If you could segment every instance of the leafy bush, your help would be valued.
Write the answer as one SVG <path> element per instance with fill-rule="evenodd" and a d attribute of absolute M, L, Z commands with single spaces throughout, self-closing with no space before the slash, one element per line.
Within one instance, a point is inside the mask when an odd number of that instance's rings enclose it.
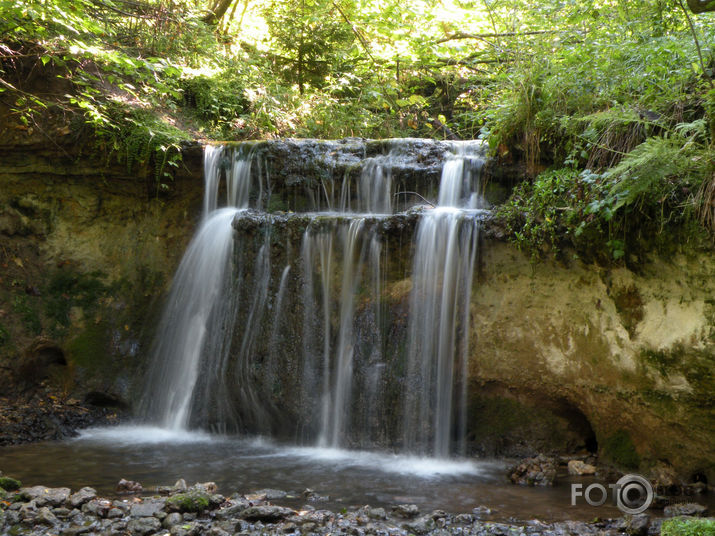
<path fill-rule="evenodd" d="M 676 517 L 676 518 L 665 520 L 661 526 L 661 536 L 711 536 L 715 535 L 715 519 L 704 519 Z"/>
<path fill-rule="evenodd" d="M 244 93 L 242 79 L 234 74 L 230 74 L 223 70 L 211 77 L 203 75 L 182 79 L 181 83 L 183 104 L 195 113 L 198 118 L 210 126 L 209 133 L 225 139 L 229 136 L 229 132 L 236 128 L 238 119 L 249 111 L 250 103 Z"/>

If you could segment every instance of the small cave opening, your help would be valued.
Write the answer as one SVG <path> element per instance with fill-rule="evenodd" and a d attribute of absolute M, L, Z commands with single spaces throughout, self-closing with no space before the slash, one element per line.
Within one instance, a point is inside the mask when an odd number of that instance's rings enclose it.
<path fill-rule="evenodd" d="M 28 383 L 36 383 L 48 378 L 53 367 L 65 367 L 68 363 L 63 349 L 53 341 L 46 339 L 38 339 L 26 348 L 18 364 L 17 373 L 20 379 Z"/>
<path fill-rule="evenodd" d="M 487 382 L 470 387 L 468 439 L 473 451 L 482 455 L 490 455 L 516 457 L 526 457 L 538 454 L 583 455 L 597 454 L 599 446 L 596 435 L 586 414 L 573 402 L 565 397 L 530 389 L 509 386 L 499 382 Z"/>

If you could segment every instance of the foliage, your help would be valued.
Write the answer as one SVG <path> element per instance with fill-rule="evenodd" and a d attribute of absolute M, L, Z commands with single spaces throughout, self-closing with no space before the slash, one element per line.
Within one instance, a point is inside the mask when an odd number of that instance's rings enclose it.
<path fill-rule="evenodd" d="M 557 257 L 565 245 L 573 248 L 581 257 L 592 258 L 601 250 L 610 251 L 611 260 L 622 259 L 628 249 L 646 249 L 657 244 L 658 237 L 670 226 L 690 226 L 699 220 L 703 188 L 711 183 L 715 167 L 715 151 L 706 143 L 707 133 L 705 120 L 697 120 L 691 123 L 681 123 L 659 135 L 649 137 L 623 156 L 618 164 L 602 173 L 595 173 L 587 169 L 581 172 L 574 168 L 562 168 L 540 174 L 533 182 L 524 182 L 517 187 L 509 201 L 497 211 L 497 215 L 504 223 L 515 244 L 537 258 L 549 250 Z M 604 122 L 608 131 L 617 120 L 610 117 Z"/>
<path fill-rule="evenodd" d="M 715 172 L 712 168 L 715 125 L 715 20 L 707 14 L 689 16 L 664 0 L 608 3 L 581 0 L 437 2 L 433 0 L 352 2 L 347 0 L 200 0 L 185 2 L 105 0 L 4 0 L 0 32 L 0 99 L 19 129 L 39 129 L 49 116 L 61 117 L 95 143 L 91 150 L 119 160 L 130 172 L 153 180 L 155 194 L 167 188 L 179 162 L 181 142 L 190 137 L 238 139 L 290 136 L 330 137 L 365 136 L 483 137 L 499 160 L 524 163 L 525 177 L 535 182 L 519 187 L 504 213 L 515 241 L 531 251 L 602 244 L 614 258 L 622 258 L 648 235 L 658 235 L 668 227 L 700 224 L 715 231 Z M 64 80 L 69 86 L 58 95 L 31 83 L 33 73 Z"/>
<path fill-rule="evenodd" d="M 264 8 L 264 14 L 273 46 L 273 62 L 283 78 L 290 83 L 296 82 L 302 95 L 306 86 L 323 87 L 327 74 L 344 72 L 348 66 L 343 64 L 349 54 L 353 39 L 353 35 L 344 10 L 331 0 L 273 0 Z"/>
<path fill-rule="evenodd" d="M 710 536 L 715 533 L 715 520 L 711 519 L 688 518 L 680 517 L 664 520 L 661 526 L 661 536 Z"/>

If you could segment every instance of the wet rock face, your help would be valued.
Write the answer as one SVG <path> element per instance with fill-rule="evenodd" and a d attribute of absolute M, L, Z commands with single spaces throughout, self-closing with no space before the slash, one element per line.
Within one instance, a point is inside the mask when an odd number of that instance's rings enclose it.
<path fill-rule="evenodd" d="M 411 190 L 436 191 L 445 154 L 450 148 L 449 142 L 417 139 L 413 140 L 400 140 L 399 144 L 389 140 L 369 140 L 352 138 L 341 140 L 281 140 L 259 143 L 254 149 L 257 155 L 264 160 L 271 177 L 271 195 L 276 196 L 286 203 L 284 210 L 321 210 L 329 208 L 336 202 L 325 192 L 340 190 L 341 184 L 345 178 L 355 180 L 370 159 L 378 159 L 389 154 L 393 156 L 390 167 L 393 180 L 397 187 L 395 191 Z"/>

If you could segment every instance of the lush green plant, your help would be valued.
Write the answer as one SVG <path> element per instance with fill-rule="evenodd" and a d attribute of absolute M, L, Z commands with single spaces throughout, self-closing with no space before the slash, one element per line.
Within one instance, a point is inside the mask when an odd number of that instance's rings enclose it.
<path fill-rule="evenodd" d="M 683 517 L 676 517 L 676 518 L 664 520 L 661 526 L 661 536 L 710 536 L 715 535 L 715 520 L 711 519 L 685 518 Z"/>

